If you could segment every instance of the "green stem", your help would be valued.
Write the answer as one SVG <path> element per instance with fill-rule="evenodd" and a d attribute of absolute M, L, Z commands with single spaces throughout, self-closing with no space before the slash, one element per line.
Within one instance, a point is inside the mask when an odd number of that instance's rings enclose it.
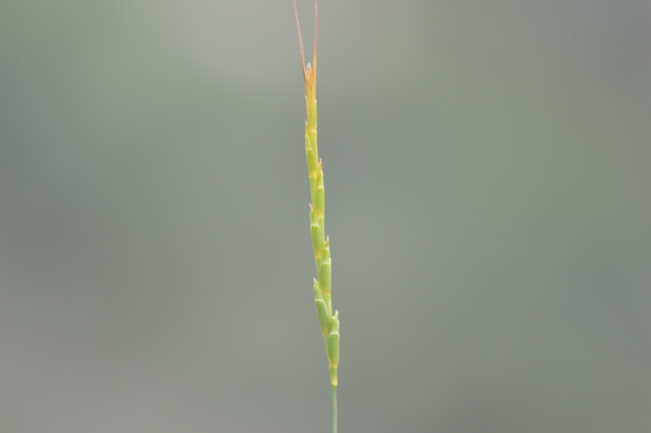
<path fill-rule="evenodd" d="M 337 386 L 336 385 L 332 385 L 332 403 L 333 423 L 333 433 L 337 433 L 337 407 L 336 394 L 336 390 Z"/>

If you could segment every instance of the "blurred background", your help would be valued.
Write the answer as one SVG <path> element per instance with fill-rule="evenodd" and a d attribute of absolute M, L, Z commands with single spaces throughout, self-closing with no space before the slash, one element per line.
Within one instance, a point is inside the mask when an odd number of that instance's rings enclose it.
<path fill-rule="evenodd" d="M 339 432 L 535 433 L 540 432 L 651 432 L 651 4 L 648 0 L 454 1 L 322 0 L 320 6 L 319 87 L 320 148 L 327 190 L 326 232 L 332 240 L 334 307 L 340 311 L 342 335 L 339 398 Z M 292 1 L 147 0 L 79 1 L 0 0 L 0 432 L 329 432 L 331 417 L 327 362 L 314 311 L 311 279 L 315 274 L 309 234 L 309 191 L 303 150 L 304 94 Z M 298 0 L 307 56 L 311 58 L 313 3 Z"/>

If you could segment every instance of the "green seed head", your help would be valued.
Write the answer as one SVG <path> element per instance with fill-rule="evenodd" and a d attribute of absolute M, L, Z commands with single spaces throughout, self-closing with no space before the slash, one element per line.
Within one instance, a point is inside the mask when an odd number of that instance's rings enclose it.
<path fill-rule="evenodd" d="M 326 305 L 323 299 L 315 299 L 315 303 L 317 315 L 318 320 L 321 331 L 324 337 L 328 334 L 330 325 L 330 318 L 328 314 Z"/>
<path fill-rule="evenodd" d="M 321 263 L 319 270 L 319 280 L 320 288 L 323 294 L 331 294 L 331 258 L 324 259 Z"/>
<path fill-rule="evenodd" d="M 315 299 L 319 299 L 323 300 L 324 298 L 322 292 L 321 292 L 319 284 L 316 278 L 314 278 L 313 281 L 313 286 L 315 297 Z"/>
<path fill-rule="evenodd" d="M 314 202 L 315 211 L 318 216 L 323 216 L 325 209 L 325 195 L 323 183 L 321 178 L 321 185 L 316 187 Z"/>
<path fill-rule="evenodd" d="M 306 157 L 308 169 L 308 175 L 311 177 L 315 177 L 317 172 L 318 164 L 317 156 L 314 151 L 313 149 L 309 148 L 307 149 L 306 150 Z"/>
<path fill-rule="evenodd" d="M 337 311 L 332 316 L 331 293 L 331 263 L 329 241 L 325 236 L 324 214 L 325 210 L 325 194 L 323 178 L 322 162 L 319 160 L 317 138 L 317 110 L 316 87 L 318 20 L 318 11 L 315 10 L 315 24 L 313 65 L 306 63 L 295 1 L 294 8 L 299 37 L 301 59 L 305 90 L 306 115 L 305 130 L 305 147 L 311 198 L 310 213 L 311 236 L 318 277 L 314 282 L 315 304 L 318 320 L 324 339 L 328 358 L 333 400 L 333 433 L 337 432 L 336 390 L 338 383 L 337 373 L 339 361 L 339 321 Z M 315 9 L 317 5 L 315 0 Z"/>
<path fill-rule="evenodd" d="M 312 224 L 311 227 L 312 242 L 313 246 L 314 255 L 317 260 L 321 258 L 323 254 L 323 236 L 321 228 L 318 224 Z"/>
<path fill-rule="evenodd" d="M 331 385 L 337 385 L 338 381 L 337 374 L 337 370 L 339 362 L 340 343 L 339 326 L 338 312 L 334 312 L 336 314 L 332 317 L 330 329 L 327 340 L 327 352 L 330 368 Z"/>

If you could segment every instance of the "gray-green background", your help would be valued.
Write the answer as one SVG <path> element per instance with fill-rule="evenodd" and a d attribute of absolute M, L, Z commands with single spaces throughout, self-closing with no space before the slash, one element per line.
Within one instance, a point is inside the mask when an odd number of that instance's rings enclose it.
<path fill-rule="evenodd" d="M 651 3 L 647 0 L 457 1 L 322 0 L 320 7 L 319 93 L 320 147 L 327 190 L 327 233 L 332 239 L 334 302 L 341 315 L 340 432 L 534 433 L 541 432 L 651 432 Z M 291 1 L 148 0 L 130 1 L 60 1 L 0 0 L 0 432 L 47 432 L 328 432 L 331 424 L 327 362 L 314 312 L 311 279 L 315 275 L 308 228 L 309 191 L 303 149 L 303 84 Z M 311 46 L 313 4 L 298 1 L 306 45 Z"/>

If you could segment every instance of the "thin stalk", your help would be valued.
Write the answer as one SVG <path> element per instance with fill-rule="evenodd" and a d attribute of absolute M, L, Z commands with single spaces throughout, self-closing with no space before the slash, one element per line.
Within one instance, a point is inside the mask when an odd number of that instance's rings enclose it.
<path fill-rule="evenodd" d="M 333 433 L 337 433 L 337 409 L 336 390 L 337 386 L 336 385 L 332 385 L 332 404 L 333 424 Z"/>
<path fill-rule="evenodd" d="M 306 65 L 298 15 L 295 0 L 294 8 L 298 30 L 303 77 L 305 85 L 306 114 L 305 131 L 305 150 L 311 196 L 310 213 L 310 226 L 313 250 L 316 267 L 317 275 L 313 282 L 318 323 L 323 337 L 329 364 L 329 369 L 332 393 L 333 433 L 337 432 L 337 419 L 336 390 L 338 383 L 338 373 L 340 341 L 338 312 L 332 308 L 331 289 L 331 269 L 332 265 L 329 239 L 325 234 L 325 194 L 323 170 L 323 162 L 318 156 L 317 133 L 317 114 L 316 81 L 318 26 L 318 4 L 315 0 L 315 24 L 313 62 Z"/>

